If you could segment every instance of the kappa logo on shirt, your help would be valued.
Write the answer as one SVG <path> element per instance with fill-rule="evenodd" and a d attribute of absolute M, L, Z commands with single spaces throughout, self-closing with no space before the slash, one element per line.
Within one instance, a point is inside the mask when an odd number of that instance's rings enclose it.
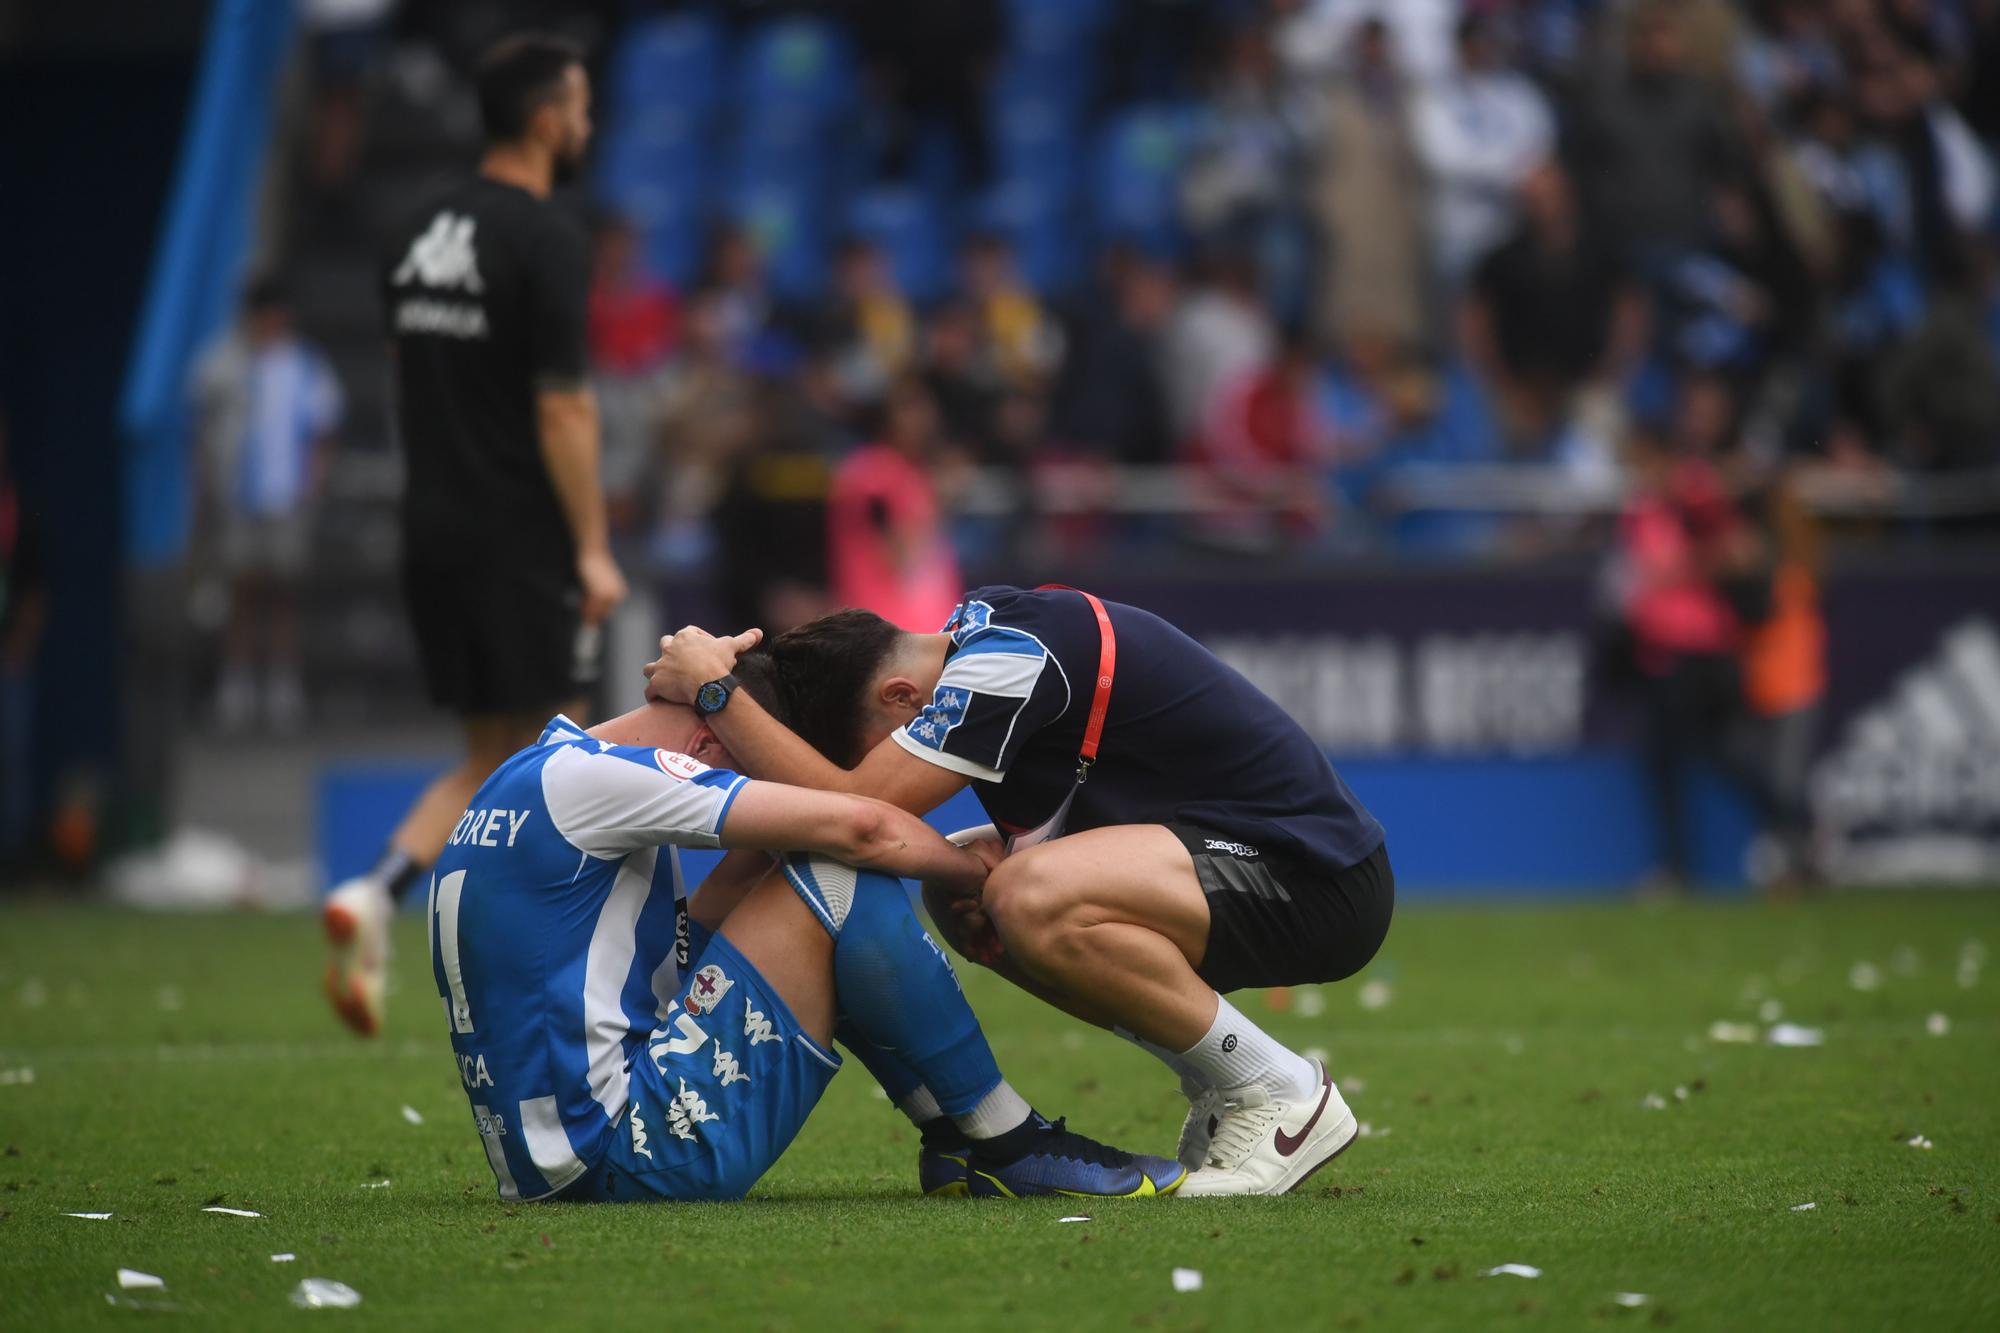
<path fill-rule="evenodd" d="M 706 766 L 684 754 L 664 749 L 655 749 L 654 756 L 656 765 L 668 776 L 680 781 L 691 781 L 707 770 Z"/>
<path fill-rule="evenodd" d="M 436 216 L 427 230 L 414 241 L 392 278 L 393 285 L 406 287 L 413 279 L 423 286 L 436 289 L 460 288 L 475 295 L 483 292 L 483 280 L 478 270 L 475 243 L 476 219 L 444 211 Z"/>
<path fill-rule="evenodd" d="M 1258 847 L 1243 843 L 1220 839 L 1205 839 L 1205 848 L 1210 851 L 1227 853 L 1244 859 L 1254 859 L 1260 855 Z"/>

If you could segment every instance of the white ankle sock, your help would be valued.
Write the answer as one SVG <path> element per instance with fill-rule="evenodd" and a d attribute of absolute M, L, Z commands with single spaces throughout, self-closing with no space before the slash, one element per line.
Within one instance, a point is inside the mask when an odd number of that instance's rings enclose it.
<path fill-rule="evenodd" d="M 1183 1094 L 1191 1101 L 1212 1085 L 1201 1071 L 1187 1061 L 1181 1054 L 1148 1041 L 1121 1027 L 1115 1027 L 1111 1030 L 1118 1036 L 1137 1046 L 1160 1061 L 1179 1077 Z"/>
<path fill-rule="evenodd" d="M 994 1138 L 1022 1124 L 1030 1115 L 1032 1109 L 1004 1079 L 969 1112 L 952 1116 L 954 1123 L 969 1137 L 976 1139 Z"/>
<path fill-rule="evenodd" d="M 921 1084 L 895 1104 L 916 1126 L 920 1127 L 943 1114 L 935 1097 L 926 1086 Z"/>
<path fill-rule="evenodd" d="M 1255 1084 L 1266 1088 L 1275 1098 L 1297 1101 L 1310 1096 L 1320 1080 L 1316 1065 L 1277 1042 L 1239 1012 L 1224 997 L 1217 995 L 1217 1014 L 1206 1036 L 1179 1057 L 1212 1088 L 1228 1089 Z"/>

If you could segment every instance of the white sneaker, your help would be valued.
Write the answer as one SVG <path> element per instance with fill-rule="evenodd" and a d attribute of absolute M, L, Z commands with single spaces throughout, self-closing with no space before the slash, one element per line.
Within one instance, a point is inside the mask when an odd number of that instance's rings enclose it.
<path fill-rule="evenodd" d="M 341 883 L 326 898 L 322 914 L 323 926 L 333 952 L 324 977 L 325 991 L 339 1018 L 361 1036 L 379 1035 L 384 1018 L 390 920 L 394 909 L 385 886 L 369 876 L 359 876 Z"/>
<path fill-rule="evenodd" d="M 1231 1195 L 1277 1195 L 1289 1192 L 1343 1151 L 1357 1136 L 1358 1124 L 1323 1065 L 1315 1062 L 1321 1076 L 1316 1095 L 1305 1102 L 1276 1099 L 1260 1085 L 1222 1091 L 1221 1109 L 1204 1164 L 1185 1179 L 1178 1193 L 1184 1197 Z"/>
<path fill-rule="evenodd" d="M 1222 1108 L 1222 1094 L 1214 1089 L 1202 1089 L 1191 1095 L 1189 1110 L 1180 1134 L 1177 1156 L 1180 1163 L 1191 1173 L 1200 1169 L 1206 1159 Z"/>

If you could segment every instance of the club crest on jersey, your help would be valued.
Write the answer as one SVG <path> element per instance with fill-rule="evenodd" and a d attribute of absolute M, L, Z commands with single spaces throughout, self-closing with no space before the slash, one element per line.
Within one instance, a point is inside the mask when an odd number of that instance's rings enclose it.
<path fill-rule="evenodd" d="M 690 1014 L 701 1015 L 712 1013 L 734 983 L 724 975 L 721 967 L 712 964 L 701 967 L 691 978 L 689 991 L 682 1005 Z"/>
<path fill-rule="evenodd" d="M 691 781 L 706 770 L 706 766 L 686 755 L 664 749 L 656 749 L 654 755 L 656 765 L 668 776 L 681 781 Z"/>

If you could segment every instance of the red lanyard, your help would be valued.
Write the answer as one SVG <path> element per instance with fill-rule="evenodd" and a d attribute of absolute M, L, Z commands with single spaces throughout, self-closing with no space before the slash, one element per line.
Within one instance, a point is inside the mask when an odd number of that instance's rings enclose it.
<path fill-rule="evenodd" d="M 1081 783 L 1087 780 L 1089 770 L 1096 761 L 1109 706 L 1116 665 L 1116 642 L 1112 623 L 1103 602 L 1091 593 L 1062 584 L 1043 584 L 1037 590 L 1073 590 L 1087 600 L 1097 619 L 1100 636 L 1100 654 L 1091 707 L 1078 760 L 1077 781 Z"/>

